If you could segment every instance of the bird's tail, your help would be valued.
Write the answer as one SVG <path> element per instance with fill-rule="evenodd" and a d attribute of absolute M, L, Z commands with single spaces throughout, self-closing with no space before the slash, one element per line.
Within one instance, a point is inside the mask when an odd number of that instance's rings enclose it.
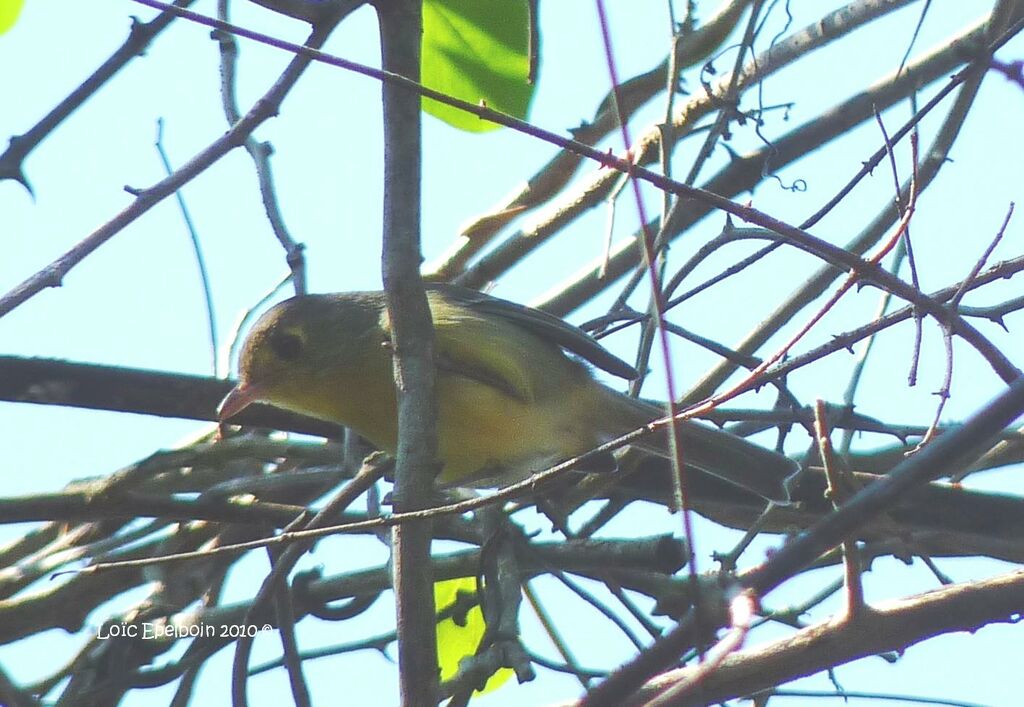
<path fill-rule="evenodd" d="M 777 452 L 764 448 L 737 436 L 707 425 L 691 421 L 677 423 L 676 428 L 685 466 L 698 469 L 780 504 L 788 504 L 791 500 L 787 483 L 800 467 L 796 462 Z M 619 424 L 619 428 L 606 431 L 611 435 L 618 436 L 639 428 L 656 419 L 666 417 L 665 409 L 649 402 L 637 399 L 606 389 L 609 393 L 607 404 L 612 407 L 612 415 L 603 415 L 604 419 L 615 419 Z M 670 458 L 667 427 L 645 437 L 634 443 L 638 449 L 663 457 Z"/>

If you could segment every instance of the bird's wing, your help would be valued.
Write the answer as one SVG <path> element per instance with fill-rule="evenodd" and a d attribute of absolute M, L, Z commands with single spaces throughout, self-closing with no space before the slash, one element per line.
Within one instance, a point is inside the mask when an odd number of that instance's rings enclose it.
<path fill-rule="evenodd" d="M 542 360 L 555 354 L 559 358 L 563 358 L 556 348 L 544 342 L 523 327 L 511 326 L 503 319 L 478 310 L 462 300 L 451 297 L 444 293 L 427 292 L 430 300 L 435 333 L 435 361 L 439 374 L 469 379 L 500 392 L 509 397 L 526 402 L 534 400 L 548 381 L 549 366 L 543 365 Z"/>
<path fill-rule="evenodd" d="M 580 329 L 546 312 L 498 298 L 473 290 L 453 285 L 436 284 L 428 286 L 428 290 L 434 290 L 450 301 L 485 314 L 500 317 L 530 332 L 535 336 L 551 342 L 584 359 L 604 371 L 626 379 L 634 379 L 639 375 L 632 366 L 603 348 L 596 340 Z"/>

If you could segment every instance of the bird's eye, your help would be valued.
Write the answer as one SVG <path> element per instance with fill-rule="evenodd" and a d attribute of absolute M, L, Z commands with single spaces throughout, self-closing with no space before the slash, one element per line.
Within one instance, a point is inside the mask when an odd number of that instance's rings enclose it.
<path fill-rule="evenodd" d="M 293 361 L 299 358 L 303 350 L 303 341 L 301 337 L 296 334 L 287 332 L 280 332 L 273 335 L 269 341 L 271 347 L 275 354 L 281 359 L 287 361 Z"/>

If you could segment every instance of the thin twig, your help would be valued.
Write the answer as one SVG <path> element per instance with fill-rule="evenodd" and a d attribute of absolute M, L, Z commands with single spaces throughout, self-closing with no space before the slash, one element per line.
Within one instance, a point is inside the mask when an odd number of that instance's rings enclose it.
<path fill-rule="evenodd" d="M 815 428 L 819 453 L 828 481 L 827 496 L 837 510 L 852 491 L 841 474 L 840 463 L 835 454 L 831 442 L 824 401 L 818 399 L 815 408 Z M 855 621 L 867 608 L 864 600 L 858 549 L 855 541 L 845 538 L 841 544 L 844 564 L 844 581 L 846 592 L 846 604 L 844 620 Z"/>
<path fill-rule="evenodd" d="M 220 376 L 218 355 L 219 349 L 215 312 L 214 308 L 211 282 L 203 254 L 198 234 L 181 190 L 175 192 L 175 197 L 190 237 L 193 252 L 199 273 L 201 285 L 203 290 L 211 350 L 212 374 L 215 378 Z M 157 134 L 155 145 L 167 176 L 172 175 L 174 171 L 163 144 L 163 136 L 164 122 L 161 117 L 157 122 Z"/>

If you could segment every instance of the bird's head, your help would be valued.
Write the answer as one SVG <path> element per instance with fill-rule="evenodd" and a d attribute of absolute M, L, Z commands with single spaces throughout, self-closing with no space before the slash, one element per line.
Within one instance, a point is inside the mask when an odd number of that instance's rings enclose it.
<path fill-rule="evenodd" d="M 255 402 L 264 402 L 293 411 L 329 419 L 324 409 L 327 402 L 346 392 L 338 389 L 346 380 L 364 378 L 379 366 L 379 361 L 390 362 L 390 356 L 383 348 L 386 338 L 380 324 L 383 302 L 369 293 L 350 293 L 342 295 L 309 295 L 292 298 L 273 307 L 260 317 L 246 338 L 239 357 L 239 382 L 220 403 L 218 418 L 225 421 Z"/>

